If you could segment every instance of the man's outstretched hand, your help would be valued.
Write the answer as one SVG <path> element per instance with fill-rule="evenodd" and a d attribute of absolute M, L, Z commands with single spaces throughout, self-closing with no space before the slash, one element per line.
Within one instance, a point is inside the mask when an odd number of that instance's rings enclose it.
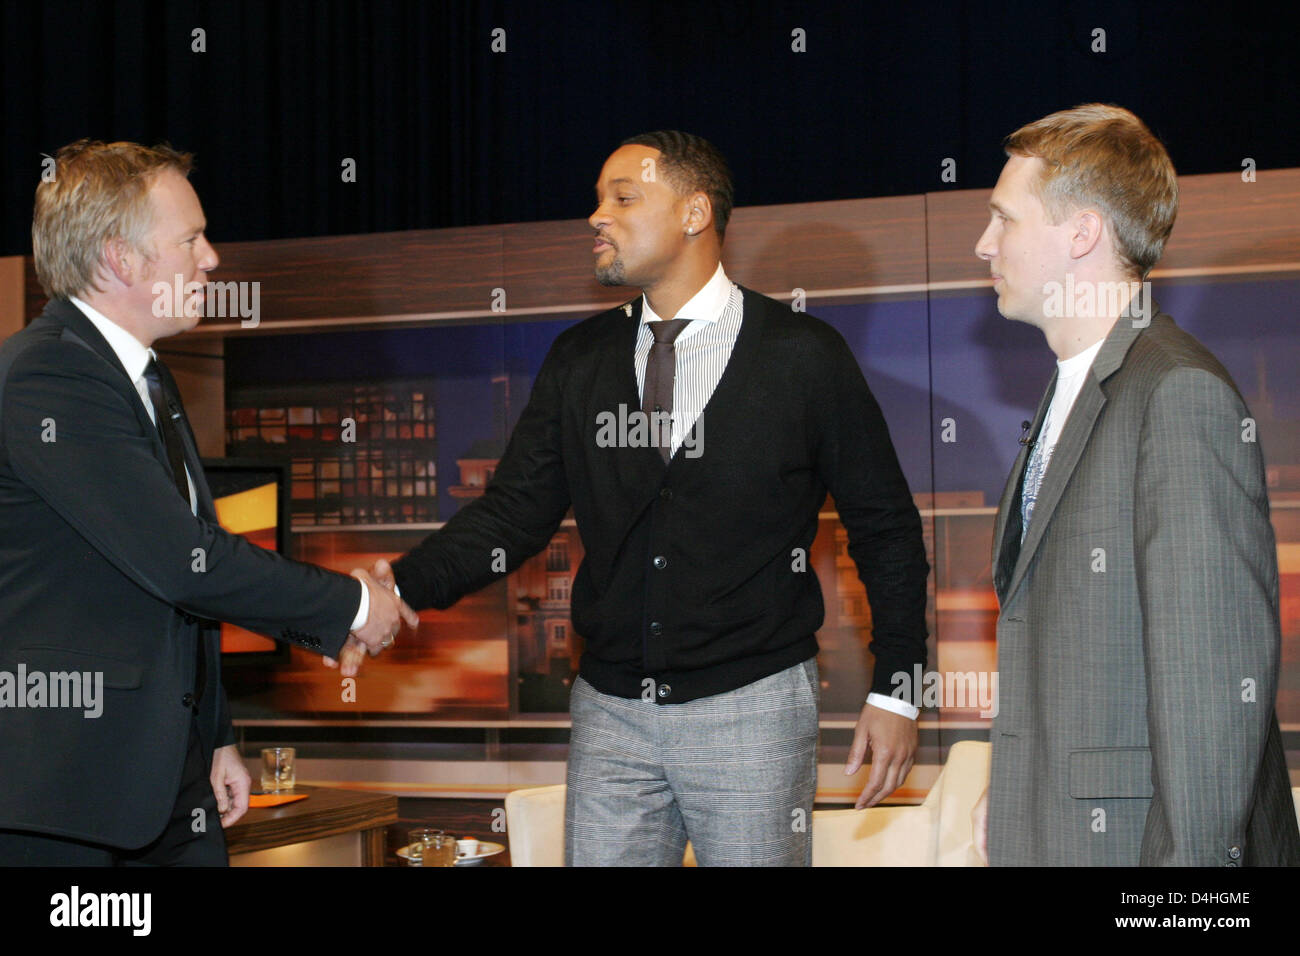
<path fill-rule="evenodd" d="M 359 671 L 361 665 L 368 653 L 366 646 L 350 634 L 340 652 L 338 659 L 325 657 L 323 663 L 328 667 L 333 668 L 338 667 L 343 677 L 354 677 Z"/>
<path fill-rule="evenodd" d="M 396 594 L 394 589 L 383 584 L 367 571 L 357 568 L 350 573 L 363 582 L 369 591 L 370 601 L 369 615 L 365 624 L 351 634 L 374 655 L 390 645 L 399 632 L 403 622 L 413 628 L 418 627 L 418 615 Z"/>
<path fill-rule="evenodd" d="M 396 592 L 396 583 L 394 573 L 390 563 L 385 559 L 381 558 L 377 559 L 371 570 L 371 574 L 382 585 L 390 591 Z"/>
<path fill-rule="evenodd" d="M 349 635 L 337 660 L 326 657 L 324 662 L 328 667 L 338 666 L 344 676 L 355 676 L 367 652 L 373 657 L 392 644 L 404 623 L 413 629 L 418 628 L 419 616 L 395 592 L 395 582 L 388 562 L 381 559 L 375 563 L 374 574 L 363 569 L 355 569 L 350 573 L 367 587 L 370 604 L 367 620 L 363 626 Z"/>

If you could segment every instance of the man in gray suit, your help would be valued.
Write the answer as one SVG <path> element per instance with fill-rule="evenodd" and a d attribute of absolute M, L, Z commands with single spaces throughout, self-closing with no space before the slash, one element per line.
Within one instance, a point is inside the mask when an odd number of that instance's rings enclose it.
<path fill-rule="evenodd" d="M 1117 107 L 1092 104 L 1050 115 L 1011 134 L 1005 145 L 1009 157 L 990 201 L 991 219 L 975 250 L 989 262 L 1002 316 L 1039 326 L 1059 361 L 1000 502 L 994 537 L 992 576 L 1001 607 L 997 627 L 1001 705 L 993 727 L 991 782 L 974 815 L 976 843 L 992 865 L 1297 865 L 1300 844 L 1275 709 L 1280 647 L 1278 574 L 1261 453 L 1246 404 L 1222 364 L 1153 305 L 1145 278 L 1163 251 L 1177 211 L 1177 181 L 1166 150 L 1135 115 Z"/>

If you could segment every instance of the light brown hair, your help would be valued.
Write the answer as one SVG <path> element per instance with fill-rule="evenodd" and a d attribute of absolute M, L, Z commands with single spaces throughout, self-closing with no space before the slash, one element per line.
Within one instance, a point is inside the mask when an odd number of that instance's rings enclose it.
<path fill-rule="evenodd" d="M 49 298 L 67 298 L 93 289 L 105 242 L 121 237 L 148 259 L 156 253 L 142 246 L 153 220 L 149 192 L 155 177 L 166 168 L 187 176 L 192 166 L 192 155 L 176 151 L 166 144 L 150 147 L 128 142 L 107 143 L 83 139 L 57 150 L 52 179 L 41 181 L 36 191 L 32 231 L 34 263 L 37 277 Z"/>
<path fill-rule="evenodd" d="M 1165 148 L 1135 114 L 1115 105 L 1093 103 L 1054 113 L 1017 130 L 1005 139 L 1006 154 L 1041 158 L 1043 167 L 1037 191 L 1050 220 L 1057 225 L 1072 211 L 1082 206 L 1095 205 L 1104 213 L 1114 237 L 1114 250 L 1122 265 L 1143 280 L 1161 256 L 1177 215 L 1178 188 L 1175 170 Z"/>

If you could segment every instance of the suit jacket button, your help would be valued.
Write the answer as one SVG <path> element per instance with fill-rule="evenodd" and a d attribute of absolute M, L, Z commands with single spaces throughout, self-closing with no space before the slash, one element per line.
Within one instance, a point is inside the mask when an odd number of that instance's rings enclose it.
<path fill-rule="evenodd" d="M 182 699 L 182 705 L 187 708 L 192 708 L 195 703 L 195 699 L 193 693 L 185 693 Z"/>
<path fill-rule="evenodd" d="M 1232 846 L 1227 853 L 1232 860 L 1237 860 L 1241 858 L 1242 852 L 1238 846 Z"/>

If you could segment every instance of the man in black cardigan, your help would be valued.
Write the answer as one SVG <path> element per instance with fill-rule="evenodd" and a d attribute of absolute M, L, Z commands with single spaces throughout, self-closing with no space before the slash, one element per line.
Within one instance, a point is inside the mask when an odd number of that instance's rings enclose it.
<path fill-rule="evenodd" d="M 382 561 L 374 569 L 413 607 L 446 608 L 544 549 L 571 505 L 587 553 L 572 589 L 572 622 L 587 644 L 572 694 L 565 855 L 569 865 L 676 865 L 689 837 L 700 864 L 808 865 L 811 859 L 810 816 L 815 792 L 818 701 L 815 634 L 824 617 L 820 586 L 807 561 L 828 489 L 833 496 L 872 607 L 875 669 L 871 695 L 858 723 L 846 773 L 855 773 L 871 749 L 873 769 L 857 805 L 874 805 L 901 784 L 916 749 L 915 707 L 890 697 L 890 676 L 924 663 L 926 562 L 919 518 L 878 407 L 844 338 L 824 322 L 729 282 L 718 261 L 733 193 L 725 162 L 713 147 L 694 135 L 670 132 L 635 137 L 612 154 L 601 172 L 594 215 L 596 275 L 605 284 L 641 287 L 643 296 L 564 331 L 547 354 L 525 409 L 486 492 L 389 569 Z"/>

